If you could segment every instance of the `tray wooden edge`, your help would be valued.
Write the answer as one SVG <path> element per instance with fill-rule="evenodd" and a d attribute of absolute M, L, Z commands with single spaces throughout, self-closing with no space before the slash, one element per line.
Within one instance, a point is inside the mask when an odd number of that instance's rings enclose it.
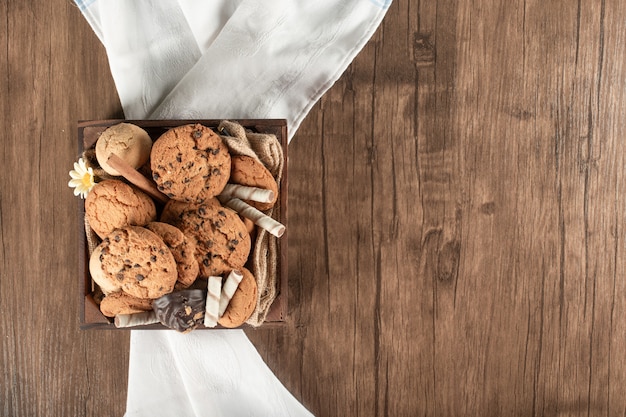
<path fill-rule="evenodd" d="M 285 119 L 186 119 L 148 120 L 126 119 L 103 119 L 99 120 L 78 120 L 77 128 L 78 155 L 82 154 L 84 150 L 94 145 L 97 138 L 102 131 L 108 127 L 122 122 L 131 123 L 143 128 L 169 128 L 192 123 L 198 123 L 211 127 L 216 127 L 222 120 L 228 120 L 239 123 L 244 127 L 263 133 L 271 133 L 276 135 L 280 142 L 283 150 L 284 167 L 283 176 L 281 180 L 280 213 L 280 220 L 286 227 L 288 222 L 287 200 L 288 196 L 288 140 L 287 123 Z M 130 330 L 134 329 L 149 330 L 171 330 L 160 324 L 122 328 L 117 328 L 112 321 L 102 314 L 91 295 L 91 280 L 88 274 L 88 249 L 86 243 L 84 219 L 84 200 L 78 199 L 77 204 L 79 255 L 78 259 L 79 283 L 79 329 L 84 330 L 96 329 L 101 330 Z M 269 309 L 265 322 L 259 328 L 245 324 L 238 328 L 243 329 L 252 329 L 274 327 L 281 327 L 287 322 L 288 306 L 288 282 L 287 249 L 288 227 L 284 234 L 279 240 L 280 254 L 279 275 L 279 292 Z M 93 128 L 89 137 L 85 138 L 85 129 Z M 213 329 L 201 327 L 196 330 L 213 330 L 223 328 L 219 326 Z"/>

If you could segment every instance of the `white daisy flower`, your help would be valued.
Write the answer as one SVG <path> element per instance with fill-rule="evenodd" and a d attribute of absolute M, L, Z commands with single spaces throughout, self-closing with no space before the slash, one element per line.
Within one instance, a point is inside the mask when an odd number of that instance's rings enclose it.
<path fill-rule="evenodd" d="M 93 170 L 92 168 L 87 166 L 83 158 L 79 158 L 78 162 L 74 162 L 74 169 L 69 172 L 71 179 L 68 184 L 69 187 L 74 188 L 74 195 L 78 196 L 80 195 L 83 200 L 95 184 L 95 180 Z"/>

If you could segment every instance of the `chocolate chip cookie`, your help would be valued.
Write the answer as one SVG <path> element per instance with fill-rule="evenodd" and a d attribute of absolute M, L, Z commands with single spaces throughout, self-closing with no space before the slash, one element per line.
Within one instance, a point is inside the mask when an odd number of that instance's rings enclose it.
<path fill-rule="evenodd" d="M 92 273 L 92 277 L 100 275 L 107 288 L 117 288 L 134 297 L 144 299 L 154 299 L 172 291 L 177 279 L 177 272 L 176 263 L 172 254 L 161 238 L 151 231 L 142 227 L 128 226 L 115 230 L 107 236 L 91 255 L 98 258 L 89 264 L 99 265 L 101 273 L 96 274 Z"/>
<path fill-rule="evenodd" d="M 223 143 L 221 138 L 209 128 L 199 124 L 189 124 L 170 129 L 156 140 L 151 151 L 151 163 L 152 175 L 158 189 L 172 199 L 185 202 L 200 203 L 219 194 L 226 184 L 230 175 L 231 159 L 227 146 Z"/>
<path fill-rule="evenodd" d="M 243 277 L 237 288 L 224 313 L 217 322 L 224 327 L 232 328 L 241 326 L 252 314 L 257 304 L 258 289 L 256 281 L 252 273 L 247 268 L 241 268 Z"/>
<path fill-rule="evenodd" d="M 115 292 L 108 295 L 103 298 L 100 304 L 100 309 L 103 314 L 108 317 L 114 317 L 120 314 L 133 314 L 151 310 L 152 308 L 152 299 L 143 299 L 134 297 L 122 291 Z"/>
<path fill-rule="evenodd" d="M 179 229 L 173 225 L 161 222 L 150 222 L 145 227 L 159 236 L 169 248 L 176 262 L 178 275 L 176 287 L 181 289 L 189 287 L 197 278 L 199 271 L 199 266 L 195 256 L 196 245 L 193 239 L 189 238 Z"/>
<path fill-rule="evenodd" d="M 231 173 L 229 181 L 233 183 L 247 186 L 260 188 L 272 191 L 274 196 L 273 200 L 267 203 L 246 200 L 246 202 L 261 211 L 267 210 L 273 207 L 276 202 L 278 195 L 278 185 L 274 178 L 268 169 L 264 166 L 262 162 L 249 156 L 243 155 L 236 155 L 231 158 Z"/>
<path fill-rule="evenodd" d="M 188 204 L 170 200 L 164 208 L 161 221 L 172 224 L 180 229 L 188 236 L 192 236 L 196 242 L 196 258 L 199 264 L 201 277 L 207 278 L 212 275 L 221 275 L 234 269 L 239 269 L 246 263 L 251 247 L 251 241 L 245 225 L 237 213 L 230 209 L 222 206 L 217 199 L 213 198 L 201 204 Z"/>
<path fill-rule="evenodd" d="M 142 226 L 156 219 L 157 215 L 156 207 L 152 199 L 142 191 L 119 180 L 103 180 L 96 184 L 88 195 L 85 201 L 85 214 L 90 226 L 101 239 L 117 228 L 130 225 L 137 226 Z"/>

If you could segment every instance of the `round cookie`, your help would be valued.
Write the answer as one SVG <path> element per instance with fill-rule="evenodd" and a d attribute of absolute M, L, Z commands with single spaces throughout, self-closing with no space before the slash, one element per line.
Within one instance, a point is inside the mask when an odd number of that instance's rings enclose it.
<path fill-rule="evenodd" d="M 199 264 L 200 276 L 206 278 L 212 275 L 220 275 L 231 270 L 241 268 L 246 263 L 251 247 L 251 241 L 245 225 L 239 217 L 237 213 L 230 209 L 222 206 L 217 199 L 213 198 L 201 204 L 187 204 L 170 200 L 164 208 L 161 221 L 170 223 L 182 230 L 187 236 L 192 236 L 196 242 L 196 258 Z"/>
<path fill-rule="evenodd" d="M 255 278 L 251 272 L 245 268 L 241 268 L 243 275 L 242 279 L 227 307 L 224 313 L 217 322 L 224 327 L 231 328 L 241 326 L 252 315 L 257 304 L 258 290 Z"/>
<path fill-rule="evenodd" d="M 165 223 L 170 224 L 178 227 L 182 214 L 186 210 L 192 210 L 195 205 L 171 199 L 164 205 L 159 221 Z"/>
<path fill-rule="evenodd" d="M 176 263 L 172 254 L 161 238 L 147 228 L 132 226 L 127 226 L 116 230 L 105 237 L 99 248 L 92 256 L 98 256 L 99 266 L 103 273 L 102 277 L 108 287 L 118 286 L 122 291 L 137 298 L 150 299 L 157 298 L 172 291 L 177 279 Z"/>
<path fill-rule="evenodd" d="M 229 182 L 238 184 L 248 186 L 271 190 L 274 194 L 274 199 L 268 203 L 264 203 L 246 200 L 247 203 L 262 211 L 268 210 L 274 206 L 278 196 L 278 185 L 271 173 L 260 161 L 249 156 L 243 155 L 237 155 L 231 157 L 231 172 Z"/>
<path fill-rule="evenodd" d="M 100 304 L 100 309 L 103 314 L 108 317 L 114 317 L 120 314 L 130 314 L 139 313 L 145 311 L 150 311 L 152 308 L 152 299 L 143 299 L 134 297 L 122 291 L 118 291 L 107 295 L 103 298 Z"/>
<path fill-rule="evenodd" d="M 199 267 L 195 255 L 196 246 L 194 241 L 186 236 L 182 231 L 173 225 L 161 222 L 150 222 L 145 227 L 159 236 L 169 248 L 176 262 L 178 275 L 176 287 L 187 288 L 196 280 L 199 272 Z"/>
<path fill-rule="evenodd" d="M 85 214 L 90 226 L 99 237 L 103 238 L 117 228 L 131 225 L 136 226 L 142 226 L 156 219 L 157 214 L 155 205 L 152 199 L 142 191 L 131 186 L 119 180 L 111 180 L 100 181 L 92 189 L 85 201 Z"/>
<path fill-rule="evenodd" d="M 190 124 L 173 128 L 162 135 L 155 142 L 151 151 L 151 166 L 153 178 L 159 190 L 171 198 L 179 201 L 200 203 L 219 194 L 226 184 L 230 175 L 231 159 L 227 146 L 223 143 L 221 138 L 209 128 L 199 124 Z"/>
<path fill-rule="evenodd" d="M 96 157 L 99 164 L 104 171 L 111 175 L 120 176 L 119 172 L 108 164 L 108 159 L 113 153 L 125 161 L 134 168 L 138 168 L 144 165 L 149 160 L 152 144 L 152 140 L 146 131 L 136 125 L 128 123 L 120 123 L 106 129 L 99 137 L 95 146 Z"/>
<path fill-rule="evenodd" d="M 89 264 L 89 271 L 92 279 L 99 287 L 101 291 L 105 296 L 109 294 L 117 292 L 121 290 L 121 284 L 116 280 L 111 280 L 109 276 L 104 271 L 102 268 L 103 248 L 107 245 L 103 242 L 95 248 L 90 257 Z"/>
<path fill-rule="evenodd" d="M 250 235 L 251 242 L 254 242 L 256 238 L 257 232 L 255 223 L 250 219 L 242 216 L 240 216 L 240 218 L 243 222 L 249 235 Z"/>

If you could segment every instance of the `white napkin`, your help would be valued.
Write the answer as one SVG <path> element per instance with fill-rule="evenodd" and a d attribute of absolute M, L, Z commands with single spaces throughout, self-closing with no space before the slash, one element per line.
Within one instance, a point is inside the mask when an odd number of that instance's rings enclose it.
<path fill-rule="evenodd" d="M 375 31 L 392 0 L 276 0 L 265 2 L 254 0 L 218 0 L 206 2 L 175 0 L 74 0 L 106 48 L 112 73 L 126 118 L 130 119 L 191 118 L 287 118 L 289 141 L 309 110 L 340 76 Z"/>
<path fill-rule="evenodd" d="M 126 416 L 260 416 L 312 416 L 309 412 L 286 390 L 265 364 L 242 330 L 197 331 L 185 334 L 168 331 L 137 330 L 132 332 L 131 345 L 131 360 L 129 366 L 129 393 Z"/>
<path fill-rule="evenodd" d="M 382 20 L 392 0 L 274 0 L 268 3 L 254 0 L 217 0 L 205 2 L 190 0 L 74 0 L 106 49 L 113 78 L 127 119 L 166 118 L 184 119 L 205 118 L 283 118 L 287 120 L 290 141 L 307 112 L 340 76 L 371 36 Z M 311 416 L 310 412 L 289 393 L 267 367 L 242 330 L 196 331 L 182 335 L 172 331 L 135 330 L 131 334 L 127 406 L 126 416 Z"/>

